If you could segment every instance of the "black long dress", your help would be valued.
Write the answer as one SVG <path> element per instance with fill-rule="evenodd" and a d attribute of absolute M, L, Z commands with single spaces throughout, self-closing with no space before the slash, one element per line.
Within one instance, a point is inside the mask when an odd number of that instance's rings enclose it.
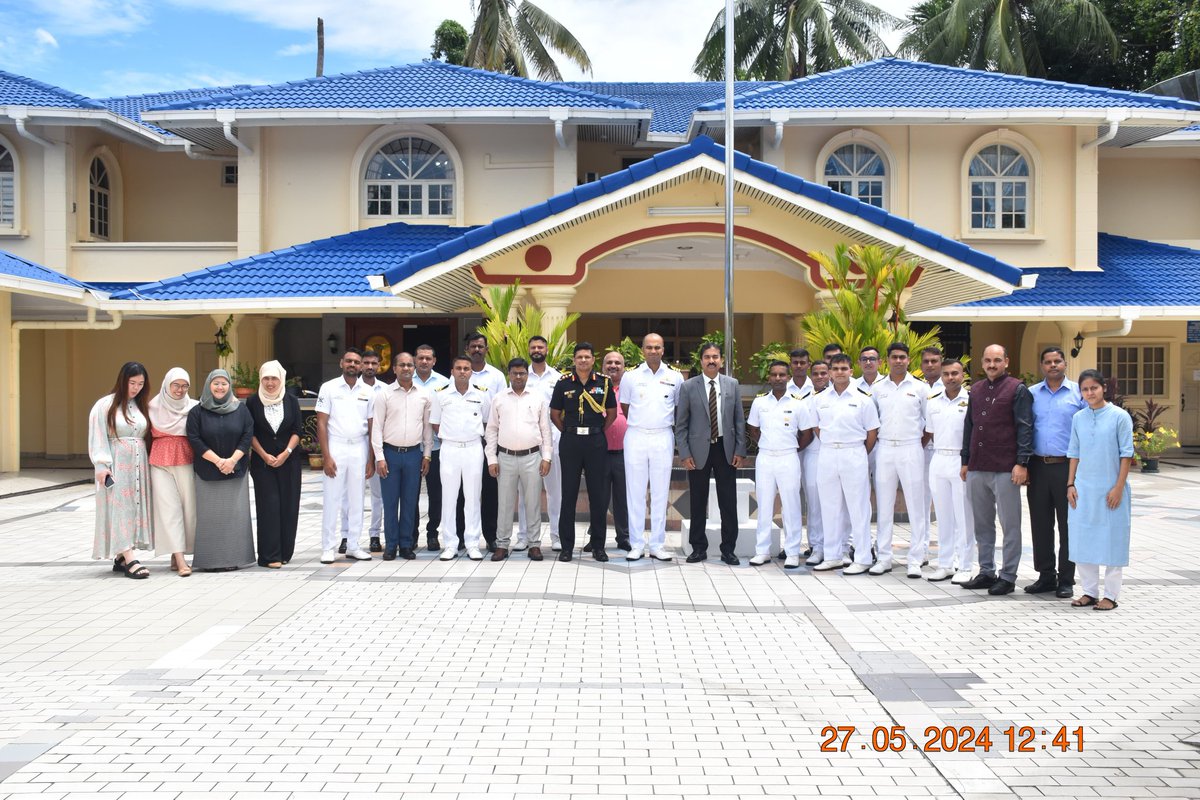
<path fill-rule="evenodd" d="M 289 562 L 294 554 L 301 490 L 302 460 L 298 454 L 291 454 L 280 468 L 272 468 L 256 453 L 252 453 L 250 467 L 255 494 L 258 552 L 258 564 L 264 566 L 273 562 Z M 278 431 L 274 431 L 265 416 L 264 405 L 257 394 L 246 399 L 246 405 L 253 420 L 253 437 L 267 454 L 276 456 L 284 452 L 292 436 L 302 436 L 302 413 L 297 398 L 286 394 L 283 399 L 284 416 Z"/>

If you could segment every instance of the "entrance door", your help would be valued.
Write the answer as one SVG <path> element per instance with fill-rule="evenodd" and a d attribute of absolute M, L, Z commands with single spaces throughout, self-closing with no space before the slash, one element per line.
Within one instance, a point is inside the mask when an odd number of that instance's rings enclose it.
<path fill-rule="evenodd" d="M 1180 420 L 1180 439 L 1182 445 L 1200 446 L 1200 344 L 1182 345 L 1182 390 Z"/>
<path fill-rule="evenodd" d="M 397 352 L 414 352 L 419 345 L 426 344 L 432 346 L 438 360 L 434 369 L 443 374 L 448 374 L 451 356 L 457 352 L 458 320 L 453 318 L 406 317 L 349 317 L 346 321 L 345 341 L 356 347 L 375 350 L 380 353 L 382 362 L 379 377 L 386 382 L 393 382 L 395 377 L 391 370 L 391 360 Z"/>

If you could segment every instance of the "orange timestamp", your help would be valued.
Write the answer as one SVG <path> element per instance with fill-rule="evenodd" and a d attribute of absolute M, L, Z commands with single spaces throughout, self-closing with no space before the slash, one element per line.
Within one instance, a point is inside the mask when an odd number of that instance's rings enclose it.
<path fill-rule="evenodd" d="M 1061 726 L 1056 730 L 1027 726 L 1010 726 L 1002 731 L 997 730 L 997 741 L 993 743 L 992 728 L 969 726 L 929 726 L 924 729 L 922 744 L 901 725 L 876 726 L 870 731 L 869 743 L 861 742 L 856 748 L 853 740 L 858 730 L 856 726 L 840 725 L 826 725 L 822 730 L 820 752 L 843 752 L 857 750 L 870 750 L 874 752 L 903 751 L 910 747 L 925 752 L 990 752 L 993 746 L 1011 753 L 1030 753 L 1053 750 L 1082 752 L 1084 748 L 1084 728 Z"/>

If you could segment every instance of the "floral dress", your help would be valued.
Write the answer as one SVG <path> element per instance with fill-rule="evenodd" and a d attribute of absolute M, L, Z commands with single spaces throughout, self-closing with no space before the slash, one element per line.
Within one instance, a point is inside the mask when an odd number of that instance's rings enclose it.
<path fill-rule="evenodd" d="M 89 457 L 96 469 L 108 468 L 113 476 L 114 484 L 110 487 L 99 486 L 96 490 L 96 516 L 93 555 L 96 559 L 111 558 L 128 549 L 148 550 L 153 548 L 152 513 L 150 491 L 149 459 L 143 438 L 150 423 L 133 402 L 127 405 L 128 418 L 119 408 L 115 416 L 115 431 L 110 433 L 107 429 L 107 413 L 113 398 L 109 394 L 96 402 L 89 415 Z"/>

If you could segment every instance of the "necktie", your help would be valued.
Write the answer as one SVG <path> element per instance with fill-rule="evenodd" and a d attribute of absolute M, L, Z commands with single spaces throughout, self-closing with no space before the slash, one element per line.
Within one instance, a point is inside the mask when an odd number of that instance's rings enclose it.
<path fill-rule="evenodd" d="M 719 437 L 718 410 L 717 402 L 716 385 L 715 380 L 710 379 L 709 383 L 708 404 L 708 408 L 710 420 L 710 439 L 714 441 Z"/>

